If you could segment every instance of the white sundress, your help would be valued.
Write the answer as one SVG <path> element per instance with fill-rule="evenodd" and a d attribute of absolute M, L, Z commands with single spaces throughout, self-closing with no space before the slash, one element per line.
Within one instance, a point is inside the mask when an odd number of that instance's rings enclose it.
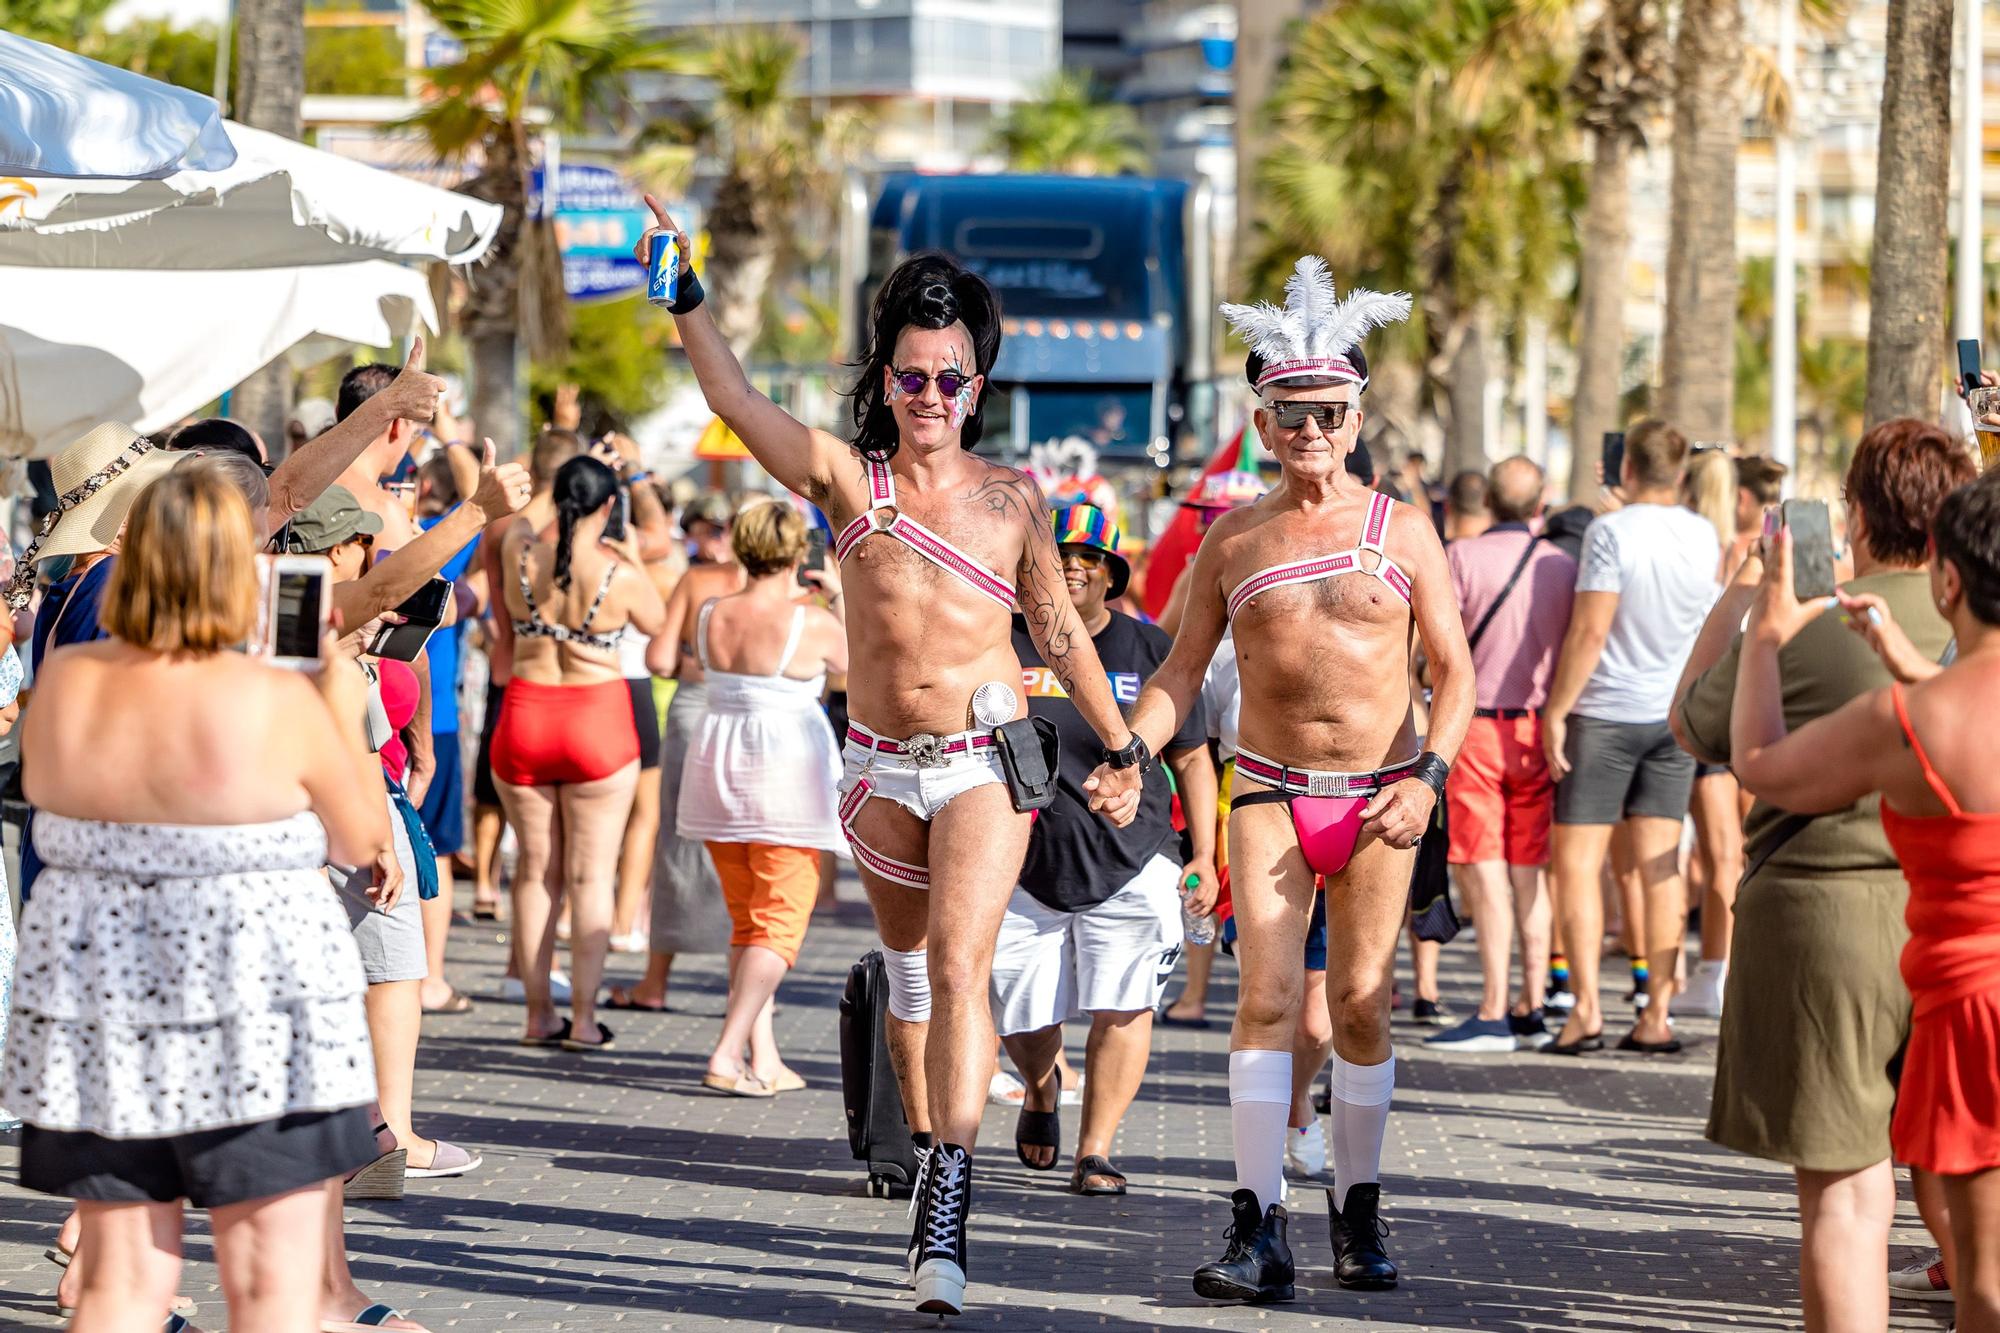
<path fill-rule="evenodd" d="M 806 608 L 796 608 L 785 648 L 775 673 L 766 676 L 717 671 L 709 662 L 706 637 L 713 600 L 699 612 L 696 638 L 707 686 L 707 710 L 688 749 L 681 776 L 677 830 L 683 839 L 842 851 L 846 845 L 838 817 L 836 789 L 840 775 L 838 748 L 821 703 L 825 674 L 802 680 L 784 676 L 801 638 Z"/>
<path fill-rule="evenodd" d="M 36 1127 L 122 1138 L 157 1138 L 368 1104 L 375 1094 L 361 964 L 345 912 L 327 886 L 325 829 L 310 812 L 268 823 L 206 826 L 104 823 L 39 812 L 34 835 L 46 866 L 23 916 L 0 1103 Z"/>

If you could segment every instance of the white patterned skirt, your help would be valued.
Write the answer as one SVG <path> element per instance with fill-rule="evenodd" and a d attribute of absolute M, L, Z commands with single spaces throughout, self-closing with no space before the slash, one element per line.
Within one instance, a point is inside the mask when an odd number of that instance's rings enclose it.
<path fill-rule="evenodd" d="M 370 1103 L 375 1093 L 361 966 L 347 918 L 325 880 L 325 830 L 311 813 L 264 824 L 211 826 L 111 824 L 37 813 L 32 836 L 46 866 L 23 915 L 0 1102 L 35 1127 L 123 1138 L 164 1137 Z"/>

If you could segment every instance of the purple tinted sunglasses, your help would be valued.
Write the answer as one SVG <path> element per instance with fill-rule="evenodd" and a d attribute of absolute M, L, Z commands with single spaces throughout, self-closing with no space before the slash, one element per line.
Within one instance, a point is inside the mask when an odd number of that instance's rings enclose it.
<path fill-rule="evenodd" d="M 970 384 L 973 377 L 954 369 L 947 369 L 934 376 L 919 370 L 903 370 L 893 372 L 893 380 L 903 393 L 913 398 L 920 396 L 934 378 L 941 395 L 947 399 L 955 397 L 965 386 Z"/>

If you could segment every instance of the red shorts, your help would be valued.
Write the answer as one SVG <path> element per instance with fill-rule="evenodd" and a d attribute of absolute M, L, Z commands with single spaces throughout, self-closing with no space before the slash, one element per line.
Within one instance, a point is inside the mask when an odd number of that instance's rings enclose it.
<path fill-rule="evenodd" d="M 537 684 L 516 677 L 506 685 L 492 747 L 491 767 L 496 780 L 514 786 L 553 786 L 586 783 L 606 778 L 639 759 L 640 748 L 630 689 L 622 678 L 585 686 Z"/>
<path fill-rule="evenodd" d="M 1474 717 L 1446 787 L 1449 821 L 1449 863 L 1504 862 L 1511 865 L 1538 866 L 1547 864 L 1555 793 L 1543 751 L 1541 717 L 1537 714 L 1518 718 Z"/>

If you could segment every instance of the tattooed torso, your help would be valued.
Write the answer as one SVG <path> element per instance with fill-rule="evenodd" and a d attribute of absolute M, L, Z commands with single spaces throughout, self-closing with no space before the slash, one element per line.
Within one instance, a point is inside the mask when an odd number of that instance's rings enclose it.
<path fill-rule="evenodd" d="M 1390 763 L 1416 753 L 1410 682 L 1411 609 L 1373 573 L 1349 572 L 1316 582 L 1284 586 L 1253 596 L 1231 622 L 1242 694 L 1241 742 L 1246 748 L 1284 763 L 1340 770 L 1361 770 Z M 1239 583 L 1270 567 L 1353 549 L 1359 537 L 1372 492 L 1358 489 L 1353 501 L 1308 514 L 1275 493 L 1212 532 L 1207 540 L 1217 543 L 1218 595 L 1225 598 Z M 1407 525 L 1427 522 L 1417 511 L 1399 503 L 1390 522 L 1386 543 L 1393 558 L 1410 535 Z"/>
<path fill-rule="evenodd" d="M 987 681 L 1018 683 L 1021 669 L 1012 648 L 1010 613 L 894 536 L 874 532 L 858 542 L 841 566 L 848 601 L 845 618 L 850 648 L 848 687 L 851 716 L 884 735 L 900 737 L 923 731 L 945 734 L 967 729 L 972 691 Z M 961 551 L 1017 591 L 1024 614 L 1054 626 L 1056 599 L 1069 606 L 1058 568 L 1053 580 L 1041 574 L 1028 556 L 1037 543 L 1054 544 L 1039 489 L 1023 474 L 965 453 L 950 482 L 921 489 L 906 470 L 896 469 L 896 509 Z M 837 532 L 868 508 L 866 472 L 858 457 L 842 460 L 831 492 L 820 500 Z M 1069 644 L 1056 649 L 1066 658 Z"/>

